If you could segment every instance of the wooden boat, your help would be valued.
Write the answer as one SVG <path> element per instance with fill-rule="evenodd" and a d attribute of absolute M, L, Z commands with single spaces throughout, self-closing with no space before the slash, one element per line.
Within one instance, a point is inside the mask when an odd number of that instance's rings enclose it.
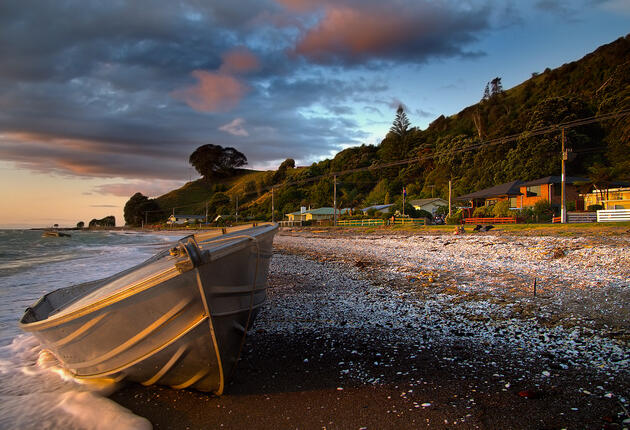
<path fill-rule="evenodd" d="M 143 263 L 108 278 L 64 288 L 48 293 L 26 311 L 20 322 L 21 329 L 33 333 L 47 349 L 77 378 L 102 378 L 127 379 L 147 385 L 158 384 L 179 388 L 189 388 L 221 394 L 227 378 L 236 365 L 249 327 L 266 298 L 267 276 L 277 224 L 265 224 L 198 234 L 181 239 L 174 247 L 164 250 Z"/>

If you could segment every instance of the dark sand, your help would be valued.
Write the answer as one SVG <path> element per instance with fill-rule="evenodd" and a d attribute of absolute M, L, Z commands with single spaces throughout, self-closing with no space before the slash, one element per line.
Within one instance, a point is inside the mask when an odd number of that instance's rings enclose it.
<path fill-rule="evenodd" d="M 609 387 L 616 387 L 616 392 L 630 394 L 630 377 L 626 374 L 616 375 L 614 380 L 594 369 L 566 368 L 557 365 L 559 357 L 541 356 L 532 361 L 527 351 L 506 351 L 472 342 L 466 336 L 426 349 L 418 349 L 418 342 L 438 335 L 419 327 L 406 327 L 417 334 L 408 339 L 387 326 L 362 329 L 344 326 L 343 314 L 335 324 L 323 323 L 321 329 L 290 332 L 267 330 L 258 320 L 248 338 L 237 372 L 221 397 L 199 392 L 129 384 L 110 397 L 138 415 L 148 418 L 156 429 L 379 429 L 445 428 L 482 429 L 620 429 L 626 427 L 624 407 L 615 396 L 606 397 Z M 296 281 L 287 270 L 270 274 L 270 303 L 281 302 L 283 295 L 307 295 L 321 287 L 321 282 Z M 377 382 L 343 376 L 343 370 L 350 361 L 354 369 L 363 369 L 365 374 L 379 376 Z M 542 380 L 523 379 L 523 374 L 538 374 L 548 368 L 553 376 Z M 290 290 L 282 287 L 291 283 Z M 330 302 L 320 306 L 334 306 Z"/>

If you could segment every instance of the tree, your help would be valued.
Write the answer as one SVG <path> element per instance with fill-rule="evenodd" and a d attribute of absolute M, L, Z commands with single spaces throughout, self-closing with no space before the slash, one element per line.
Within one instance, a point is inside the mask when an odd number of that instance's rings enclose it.
<path fill-rule="evenodd" d="M 397 160 L 407 157 L 410 144 L 410 136 L 409 129 L 410 123 L 401 104 L 399 106 L 393 124 L 387 136 L 381 143 L 378 153 L 380 159 L 384 161 L 390 161 Z M 394 172 L 393 168 L 391 172 L 385 171 L 379 173 L 387 175 Z"/>
<path fill-rule="evenodd" d="M 401 139 L 405 137 L 408 131 L 409 125 L 410 127 L 410 122 L 407 117 L 402 106 L 403 105 L 399 105 L 397 111 L 395 119 L 391 128 L 390 127 L 390 132 L 396 135 Z"/>
<path fill-rule="evenodd" d="M 159 213 L 159 207 L 155 200 L 150 199 L 139 192 L 137 192 L 126 202 L 124 209 L 124 217 L 126 225 L 135 226 L 139 226 L 145 221 L 154 221 Z"/>
<path fill-rule="evenodd" d="M 485 87 L 483 96 L 481 100 L 484 101 L 490 99 L 491 94 L 490 93 L 490 89 L 489 87 L 490 83 L 487 83 Z"/>
<path fill-rule="evenodd" d="M 500 77 L 495 77 L 491 82 L 490 80 L 491 90 L 491 96 L 494 96 L 503 93 L 503 89 Z"/>
<path fill-rule="evenodd" d="M 86 224 L 82 221 L 79 221 L 76 226 L 77 229 L 83 229 L 85 225 Z"/>
<path fill-rule="evenodd" d="M 610 167 L 605 166 L 600 163 L 595 163 L 594 165 L 588 168 L 588 180 L 584 182 L 578 182 L 577 185 L 581 188 L 583 192 L 589 192 L 594 189 L 599 195 L 600 201 L 608 200 L 609 189 L 614 181 L 615 173 L 615 169 Z"/>
<path fill-rule="evenodd" d="M 286 160 L 281 163 L 278 169 L 274 175 L 273 180 L 274 183 L 278 183 L 286 178 L 286 173 L 288 169 L 294 169 L 295 167 L 295 163 L 294 159 L 290 158 L 287 158 Z"/>
<path fill-rule="evenodd" d="M 244 154 L 231 147 L 224 148 L 219 145 L 208 144 L 198 147 L 190 156 L 189 161 L 192 166 L 207 180 L 223 176 L 228 176 L 233 174 L 236 168 L 240 167 L 247 164 L 247 159 Z"/>
<path fill-rule="evenodd" d="M 115 217 L 112 215 L 105 217 L 101 219 L 93 219 L 89 222 L 89 226 L 90 228 L 95 227 L 115 227 Z"/>

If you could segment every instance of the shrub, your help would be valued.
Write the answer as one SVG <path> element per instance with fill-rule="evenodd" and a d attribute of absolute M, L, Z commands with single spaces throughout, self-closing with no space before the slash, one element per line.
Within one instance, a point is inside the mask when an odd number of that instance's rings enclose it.
<path fill-rule="evenodd" d="M 594 204 L 596 205 L 590 205 L 587 207 L 587 211 L 593 211 L 602 210 L 604 209 L 602 205 L 598 204 Z"/>
<path fill-rule="evenodd" d="M 524 208 L 519 211 L 519 213 L 518 217 L 519 217 L 526 223 L 532 223 L 534 220 L 534 214 L 532 209 L 530 208 Z"/>
<path fill-rule="evenodd" d="M 505 200 L 499 202 L 495 204 L 492 210 L 492 215 L 496 217 L 504 217 L 511 216 L 510 209 L 510 204 L 509 200 Z"/>
<path fill-rule="evenodd" d="M 449 217 L 446 217 L 446 223 L 449 224 L 460 224 L 462 220 L 463 216 L 462 212 L 463 211 L 459 210 L 455 212 Z"/>
<path fill-rule="evenodd" d="M 427 218 L 430 222 L 433 218 L 433 217 L 431 213 L 425 210 L 416 210 L 415 216 L 413 217 L 418 218 Z"/>
<path fill-rule="evenodd" d="M 554 214 L 553 208 L 548 200 L 543 199 L 536 202 L 533 208 L 533 215 L 537 222 L 549 222 Z"/>
<path fill-rule="evenodd" d="M 443 206 L 441 205 L 436 209 L 435 214 L 438 215 L 442 215 L 446 216 L 448 214 L 449 210 L 448 206 Z"/>
<path fill-rule="evenodd" d="M 481 206 L 474 209 L 473 213 L 473 217 L 480 217 L 480 218 L 493 216 L 492 215 L 492 206 Z"/>

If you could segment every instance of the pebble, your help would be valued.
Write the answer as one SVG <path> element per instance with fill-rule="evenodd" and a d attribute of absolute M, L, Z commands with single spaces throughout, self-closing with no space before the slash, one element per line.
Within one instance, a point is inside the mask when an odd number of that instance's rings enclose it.
<path fill-rule="evenodd" d="M 603 238 L 588 247 L 585 238 L 534 237 L 460 236 L 445 248 L 443 236 L 434 236 L 427 240 L 417 237 L 353 237 L 325 238 L 295 237 L 279 234 L 274 243 L 277 249 L 290 251 L 274 255 L 270 267 L 272 276 L 282 275 L 298 282 L 312 282 L 316 287 L 308 293 L 274 295 L 273 287 L 269 289 L 269 299 L 255 324 L 273 334 L 294 334 L 303 331 L 325 332 L 330 328 L 341 328 L 359 333 L 385 329 L 406 344 L 416 343 L 429 351 L 433 344 L 474 344 L 490 355 L 500 349 L 515 352 L 533 363 L 543 354 L 549 357 L 554 370 L 582 367 L 596 370 L 612 377 L 630 371 L 630 360 L 610 360 L 611 353 L 622 358 L 627 350 L 608 334 L 611 330 L 593 325 L 598 316 L 618 315 L 619 303 L 628 293 L 630 238 Z M 383 370 L 364 369 L 365 359 L 343 364 L 342 375 L 375 385 L 383 379 Z M 371 356 L 375 367 L 385 369 L 392 365 L 386 347 L 380 352 L 350 350 L 351 355 Z M 555 247 L 567 249 L 567 257 L 551 260 L 547 253 Z M 450 365 L 474 367 L 475 362 L 445 357 Z M 538 298 L 530 294 L 534 276 L 538 284 Z M 428 276 L 428 272 L 435 281 L 429 288 L 421 284 Z M 343 345 L 330 344 L 330 351 L 343 349 Z M 354 266 L 359 260 L 371 263 L 361 268 Z M 492 243 L 492 252 L 488 252 L 483 243 Z M 551 378 L 551 370 L 544 370 L 542 376 Z M 628 326 L 630 322 L 620 320 L 618 326 Z M 419 282 L 409 283 L 407 276 L 412 276 Z"/>

